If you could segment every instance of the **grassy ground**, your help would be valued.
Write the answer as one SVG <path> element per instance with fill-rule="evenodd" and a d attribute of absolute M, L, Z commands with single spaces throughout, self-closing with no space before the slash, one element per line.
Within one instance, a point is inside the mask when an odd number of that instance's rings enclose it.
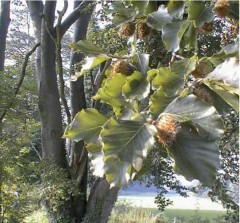
<path fill-rule="evenodd" d="M 226 213 L 224 211 L 220 211 L 210 210 L 211 211 L 203 210 L 198 210 L 176 209 L 166 209 L 164 213 L 159 212 L 159 210 L 155 208 L 141 208 L 131 207 L 128 203 L 118 203 L 114 209 L 108 223 L 174 223 L 174 219 L 176 223 L 226 223 L 222 220 L 222 216 Z M 25 220 L 24 223 L 48 223 L 44 209 L 41 209 L 29 215 Z"/>
<path fill-rule="evenodd" d="M 109 223 L 170 223 L 174 222 L 179 223 L 215 223 L 226 222 L 222 219 L 226 211 L 212 210 L 197 210 L 199 209 L 194 210 L 190 209 L 191 210 L 183 209 L 166 209 L 162 214 L 158 209 L 154 208 L 142 208 L 132 207 L 127 203 L 118 203 L 114 209 L 110 218 Z"/>

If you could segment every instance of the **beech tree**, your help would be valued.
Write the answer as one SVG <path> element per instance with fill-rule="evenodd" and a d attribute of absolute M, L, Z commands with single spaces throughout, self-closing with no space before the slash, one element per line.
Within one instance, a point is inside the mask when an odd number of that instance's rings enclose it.
<path fill-rule="evenodd" d="M 176 173 L 184 176 L 188 179 L 197 179 L 205 186 L 212 187 L 219 164 L 219 149 L 216 142 L 224 132 L 222 117 L 231 109 L 239 113 L 238 64 L 238 38 L 222 47 L 221 51 L 209 56 L 203 56 L 200 52 L 198 42 L 200 34 L 211 33 L 216 16 L 229 18 L 238 24 L 238 3 L 225 0 L 219 0 L 215 3 L 198 1 L 117 1 L 103 2 L 103 9 L 118 31 L 119 36 L 127 40 L 129 50 L 126 55 L 102 47 L 101 43 L 92 43 L 87 38 L 88 26 L 97 1 L 74 1 L 74 10 L 63 19 L 68 7 L 68 1 L 64 1 L 64 5 L 61 11 L 56 10 L 57 1 L 34 1 L 26 0 L 34 29 L 36 56 L 36 72 L 37 76 L 43 162 L 42 181 L 43 188 L 42 197 L 48 214 L 49 222 L 98 222 L 102 223 L 107 222 L 118 193 L 121 187 L 144 176 L 146 162 L 154 161 L 153 150 L 165 151 L 174 162 L 173 168 Z M 70 61 L 70 98 L 66 97 L 62 56 L 62 38 L 74 23 L 73 43 L 68 44 L 72 50 Z M 149 48 L 154 32 L 160 34 L 159 41 L 166 55 L 171 55 L 167 63 L 153 56 L 156 49 Z M 89 76 L 93 95 L 91 105 L 87 107 L 84 79 Z M 88 183 L 88 174 L 90 166 L 96 178 L 91 188 Z M 139 47 L 142 43 L 144 49 L 140 52 Z M 89 186 L 90 194 L 86 195 Z"/>

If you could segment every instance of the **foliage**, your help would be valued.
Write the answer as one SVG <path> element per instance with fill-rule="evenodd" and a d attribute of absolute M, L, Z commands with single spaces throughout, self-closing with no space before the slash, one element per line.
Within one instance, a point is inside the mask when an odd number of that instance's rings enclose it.
<path fill-rule="evenodd" d="M 98 130 L 95 134 L 98 140 L 89 140 L 89 135 L 78 135 L 77 140 L 83 140 L 87 143 L 96 144 L 87 147 L 93 156 L 93 164 L 101 160 L 101 164 L 96 167 L 99 173 L 105 174 L 111 186 L 122 186 L 135 176 L 141 169 L 143 160 L 152 148 L 154 144 L 153 137 L 157 136 L 159 143 L 166 148 L 169 154 L 175 161 L 175 171 L 190 179 L 199 179 L 204 185 L 211 185 L 215 177 L 215 170 L 219 163 L 218 152 L 215 142 L 223 131 L 223 128 L 220 117 L 213 106 L 218 107 L 214 103 L 216 97 L 230 106 L 237 110 L 238 98 L 238 93 L 235 85 L 236 81 L 234 71 L 228 74 L 231 80 L 228 87 L 224 84 L 224 89 L 228 89 L 230 96 L 227 98 L 218 91 L 219 87 L 213 88 L 209 82 L 219 85 L 217 81 L 227 81 L 226 76 L 222 76 L 224 63 L 216 67 L 212 57 L 205 58 L 211 62 L 210 66 L 216 69 L 204 78 L 189 83 L 189 75 L 196 69 L 198 63 L 204 59 L 196 56 L 172 62 L 170 67 L 162 66 L 158 69 L 149 69 L 147 60 L 143 61 L 136 59 L 145 55 L 136 53 L 130 56 L 128 60 L 137 70 L 130 76 L 126 78 L 126 72 L 122 71 L 118 74 L 108 77 L 96 94 L 93 99 L 100 99 L 102 103 L 107 103 L 112 107 L 115 117 L 109 117 L 109 121 L 102 122 L 102 126 L 96 126 Z M 196 37 L 195 32 L 206 23 L 210 23 L 214 17 L 212 6 L 202 2 L 189 1 L 187 10 L 187 19 L 183 17 L 185 3 L 178 5 L 171 2 L 167 7 L 163 5 L 150 14 L 146 13 L 150 3 L 146 5 L 138 5 L 121 2 L 113 2 L 110 11 L 116 16 L 121 17 L 136 24 L 141 21 L 138 14 L 147 16 L 147 26 L 162 32 L 162 39 L 167 50 L 175 52 L 181 48 L 181 41 L 189 43 L 188 48 L 182 48 L 186 51 L 196 47 Z M 89 121 L 89 127 L 83 126 L 76 118 L 65 132 L 65 137 L 76 140 L 72 135 L 87 128 L 92 128 Z M 97 55 L 96 47 L 85 49 L 90 43 L 85 41 L 71 45 L 76 51 Z M 198 87 L 202 82 L 211 90 L 199 92 Z M 145 108 L 141 109 L 140 105 L 147 96 L 151 96 Z M 84 120 L 88 119 L 88 110 L 80 111 Z M 191 95 L 191 89 L 195 89 L 195 96 Z M 212 90 L 218 96 L 211 94 Z M 150 84 L 152 91 L 148 91 Z M 229 101 L 234 100 L 235 105 Z M 233 99 L 235 93 L 237 99 Z M 190 84 L 190 87 L 183 87 Z M 128 11 L 127 15 L 124 10 Z"/>
<path fill-rule="evenodd" d="M 220 198 L 229 210 L 234 210 L 228 216 L 231 222 L 236 220 L 238 208 L 227 190 L 228 186 L 225 181 L 236 183 L 237 158 L 238 152 L 235 148 L 236 126 L 228 136 L 223 137 L 217 146 L 216 142 L 227 125 L 223 126 L 223 117 L 231 110 L 235 115 L 239 112 L 238 65 L 238 17 L 235 11 L 239 4 L 226 1 L 225 15 L 219 15 L 218 5 L 207 1 L 174 1 L 163 2 L 151 1 L 103 1 L 102 9 L 96 12 L 87 40 L 69 44 L 72 50 L 85 54 L 85 60 L 75 67 L 76 71 L 73 80 L 82 77 L 89 86 L 85 86 L 89 107 L 79 112 L 65 131 L 64 137 L 76 141 L 84 140 L 96 175 L 101 176 L 105 175 L 111 187 L 121 187 L 133 180 L 147 180 L 149 184 L 154 184 L 160 190 L 156 200 L 162 210 L 170 201 L 163 198 L 164 185 L 177 190 L 180 194 L 185 195 L 175 177 L 173 170 L 189 179 L 199 179 L 203 185 L 212 186 L 216 176 L 216 168 L 220 166 L 224 173 L 218 172 L 211 196 Z M 41 185 L 46 206 L 54 213 L 66 209 L 72 197 L 81 197 L 81 193 L 76 186 L 76 182 L 71 180 L 67 172 L 54 166 L 50 169 L 45 169 L 39 164 L 40 140 L 37 104 L 37 87 L 34 81 L 33 71 L 29 66 L 26 82 L 1 126 L 2 137 L 0 154 L 1 158 L 1 199 L 7 212 L 6 217 L 12 221 L 23 218 L 27 212 L 33 209 L 32 203 L 37 203 L 38 196 L 34 198 L 28 191 L 34 192 Z M 22 25 L 20 21 L 11 33 L 6 54 L 17 66 L 9 66 L 1 76 L 3 80 L 0 85 L 0 95 L 1 107 L 6 108 L 13 99 L 10 87 L 16 84 L 22 58 L 33 41 L 32 37 L 21 30 Z M 64 49 L 64 62 L 68 65 L 67 57 L 69 50 Z M 124 62 L 126 66 L 122 69 L 113 67 Z M 13 194 L 18 192 L 19 184 L 21 191 L 20 199 Z M 23 10 L 17 14 L 22 18 L 27 12 Z M 121 30 L 129 23 L 132 30 Z M 102 26 L 98 25 L 99 20 L 107 23 Z M 235 117 L 231 125 L 237 122 Z"/>

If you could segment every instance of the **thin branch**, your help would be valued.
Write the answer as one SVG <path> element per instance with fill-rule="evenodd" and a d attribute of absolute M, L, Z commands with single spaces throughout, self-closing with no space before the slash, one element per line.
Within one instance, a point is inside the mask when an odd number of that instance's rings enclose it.
<path fill-rule="evenodd" d="M 61 37 L 62 37 L 74 22 L 79 18 L 80 14 L 81 13 L 88 9 L 88 5 L 90 8 L 94 5 L 95 5 L 94 1 L 96 0 L 92 1 L 85 0 L 80 4 L 79 5 L 79 6 L 75 8 L 71 14 L 63 21 L 61 25 L 60 30 Z"/>
<path fill-rule="evenodd" d="M 26 55 L 24 59 L 24 60 L 21 70 L 20 78 L 18 83 L 13 93 L 14 94 L 14 98 L 16 98 L 17 94 L 18 94 L 24 79 L 26 74 L 26 69 L 28 62 L 29 58 L 36 50 L 40 45 L 40 43 L 37 43 Z M 10 103 L 9 104 L 9 105 L 3 112 L 0 117 L 0 122 L 1 124 L 3 120 L 9 109 L 12 107 L 14 100 L 12 99 Z"/>
<path fill-rule="evenodd" d="M 64 2 L 64 6 L 62 11 L 58 12 L 59 15 L 58 20 L 56 27 L 56 39 L 55 43 L 56 47 L 56 58 L 59 76 L 60 87 L 59 91 L 60 97 L 62 101 L 67 117 L 67 119 L 68 125 L 71 121 L 71 115 L 67 102 L 65 95 L 65 84 L 64 80 L 62 59 L 61 50 L 62 46 L 61 45 L 61 40 L 62 38 L 60 32 L 61 22 L 63 17 L 67 10 L 68 6 L 68 2 L 65 0 Z"/>

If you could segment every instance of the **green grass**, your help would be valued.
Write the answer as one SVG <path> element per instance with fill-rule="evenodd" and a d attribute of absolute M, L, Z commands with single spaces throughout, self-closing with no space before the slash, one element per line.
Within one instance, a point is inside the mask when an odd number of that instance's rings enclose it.
<path fill-rule="evenodd" d="M 226 213 L 225 211 L 209 210 L 200 210 L 176 209 L 166 209 L 164 212 L 164 214 L 167 218 L 172 219 L 175 217 L 178 218 L 185 218 L 183 219 L 187 220 L 191 219 L 194 216 L 196 215 L 202 218 L 206 218 L 212 221 L 217 218 L 217 217 L 222 216 Z"/>
<path fill-rule="evenodd" d="M 217 223 L 224 222 L 223 217 L 226 213 L 225 211 L 211 210 L 200 210 L 194 209 L 196 210 L 184 209 L 166 209 L 162 214 L 158 209 L 154 208 L 143 208 L 131 207 L 127 202 L 123 203 L 119 202 L 115 207 L 110 218 L 109 223 L 153 223 L 157 222 L 166 223 L 172 223 L 175 217 L 176 222 L 187 223 Z M 160 220 L 156 222 L 156 216 L 161 215 Z"/>

